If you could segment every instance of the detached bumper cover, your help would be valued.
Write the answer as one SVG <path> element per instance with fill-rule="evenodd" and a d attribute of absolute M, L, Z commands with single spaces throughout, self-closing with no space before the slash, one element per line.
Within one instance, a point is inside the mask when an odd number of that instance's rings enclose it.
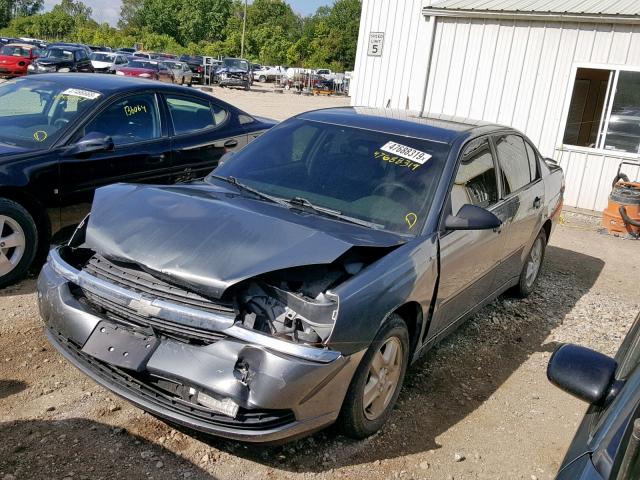
<path fill-rule="evenodd" d="M 158 344 L 142 371 L 136 372 L 117 367 L 90 355 L 82 350 L 100 321 L 118 322 L 112 314 L 108 316 L 89 305 L 79 292 L 84 288 L 95 288 L 95 278 L 66 264 L 53 250 L 49 262 L 44 266 L 38 281 L 38 295 L 40 310 L 50 341 L 70 362 L 99 383 L 145 410 L 171 421 L 205 432 L 237 440 L 259 442 L 275 442 L 303 435 L 319 429 L 335 421 L 353 374 L 364 352 L 347 357 L 333 351 L 299 346 L 220 322 L 215 326 L 219 338 L 206 341 L 187 342 L 153 328 Z M 222 415 L 164 387 L 162 382 L 221 398 L 229 398 L 241 407 L 234 418 Z M 155 311 L 167 317 L 174 324 L 187 318 L 193 329 L 194 317 L 187 314 L 174 317 L 173 305 L 167 303 Z M 112 299 L 118 300 L 118 295 L 135 295 L 135 292 L 121 292 L 116 288 L 112 292 Z"/>

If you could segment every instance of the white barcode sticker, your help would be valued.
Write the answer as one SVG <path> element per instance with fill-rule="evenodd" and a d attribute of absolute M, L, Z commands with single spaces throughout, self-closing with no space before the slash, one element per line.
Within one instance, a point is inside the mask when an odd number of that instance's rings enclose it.
<path fill-rule="evenodd" d="M 73 96 L 87 99 L 94 100 L 100 97 L 101 95 L 100 93 L 88 90 L 69 88 L 62 92 L 62 95 Z"/>
<path fill-rule="evenodd" d="M 428 161 L 431 157 L 431 155 L 425 152 L 406 146 L 391 141 L 388 142 L 379 149 L 382 151 L 393 154 L 412 161 L 422 165 Z"/>

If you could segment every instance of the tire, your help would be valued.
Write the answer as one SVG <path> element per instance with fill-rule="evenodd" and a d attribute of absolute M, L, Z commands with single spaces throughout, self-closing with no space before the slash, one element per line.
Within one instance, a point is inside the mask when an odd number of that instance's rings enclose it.
<path fill-rule="evenodd" d="M 267 80 L 265 76 L 264 75 L 260 75 L 258 80 L 262 83 L 266 83 Z"/>
<path fill-rule="evenodd" d="M 361 439 L 368 437 L 378 431 L 388 419 L 398 398 L 407 368 L 409 356 L 409 334 L 406 324 L 399 315 L 393 313 L 377 334 L 364 356 L 354 375 L 344 400 L 338 420 L 338 427 L 343 434 L 352 438 Z M 391 345 L 395 345 L 396 350 L 401 350 L 393 357 L 397 360 L 395 370 L 383 363 L 384 373 L 384 383 L 380 386 L 380 377 L 371 374 L 375 367 L 375 360 L 383 359 Z M 365 388 L 368 384 L 371 391 L 379 391 L 370 404 L 365 406 Z M 395 383 L 389 386 L 391 382 Z"/>
<path fill-rule="evenodd" d="M 249 91 L 250 89 L 250 85 L 248 82 L 245 86 L 245 91 Z"/>
<path fill-rule="evenodd" d="M 38 244 L 38 233 L 35 222 L 27 210 L 19 204 L 10 200 L 0 198 L 0 288 L 10 285 L 24 278 L 36 255 Z"/>
<path fill-rule="evenodd" d="M 528 254 L 520 275 L 518 284 L 512 290 L 513 295 L 519 298 L 525 298 L 531 294 L 535 287 L 538 279 L 544 258 L 547 240 L 546 232 L 542 229 L 536 238 Z"/>
<path fill-rule="evenodd" d="M 180 85 L 183 86 L 184 86 L 184 76 L 183 78 L 182 76 Z"/>

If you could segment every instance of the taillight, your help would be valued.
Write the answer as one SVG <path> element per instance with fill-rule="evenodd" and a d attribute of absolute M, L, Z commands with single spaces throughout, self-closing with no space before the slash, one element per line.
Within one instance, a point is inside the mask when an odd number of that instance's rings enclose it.
<path fill-rule="evenodd" d="M 201 66 L 199 66 L 197 70 L 197 72 L 202 73 L 203 71 L 203 67 Z"/>

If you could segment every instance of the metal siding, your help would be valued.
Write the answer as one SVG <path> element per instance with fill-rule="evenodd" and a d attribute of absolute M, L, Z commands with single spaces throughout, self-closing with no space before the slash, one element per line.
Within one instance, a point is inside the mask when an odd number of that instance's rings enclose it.
<path fill-rule="evenodd" d="M 606 15 L 640 15 L 640 3 L 636 0 L 505 0 L 446 0 L 433 3 L 433 7 L 439 9 L 464 10 L 517 12 L 546 12 L 569 13 L 586 13 Z"/>
<path fill-rule="evenodd" d="M 429 25 L 422 13 L 423 0 L 407 0 L 400 2 L 389 0 L 363 0 L 359 36 L 353 80 L 351 90 L 352 105 L 401 108 L 420 109 L 422 104 L 427 66 L 427 50 L 430 46 Z M 368 57 L 367 52 L 370 32 L 385 32 L 382 57 Z"/>

